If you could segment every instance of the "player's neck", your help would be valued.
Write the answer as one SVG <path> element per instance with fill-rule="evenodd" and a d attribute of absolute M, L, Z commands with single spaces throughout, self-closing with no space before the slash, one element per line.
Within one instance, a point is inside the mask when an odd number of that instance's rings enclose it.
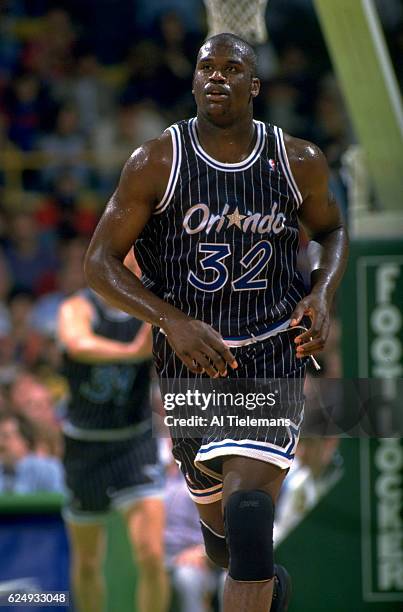
<path fill-rule="evenodd" d="M 256 139 L 256 131 L 252 116 L 248 116 L 243 120 L 229 126 L 220 126 L 215 124 L 203 117 L 198 115 L 196 124 L 198 137 L 201 146 L 205 152 L 218 161 L 225 163 L 237 163 L 242 161 L 248 157 L 253 149 Z"/>

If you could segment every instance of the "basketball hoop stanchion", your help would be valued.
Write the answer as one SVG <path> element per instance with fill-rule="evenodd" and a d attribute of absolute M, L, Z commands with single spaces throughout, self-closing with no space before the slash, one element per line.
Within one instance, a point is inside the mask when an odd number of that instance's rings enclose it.
<path fill-rule="evenodd" d="M 261 44 L 267 41 L 267 32 L 265 20 L 265 13 L 268 0 L 204 0 L 206 8 L 209 28 L 208 37 L 221 33 L 226 32 L 232 33 L 244 39 L 253 45 Z"/>

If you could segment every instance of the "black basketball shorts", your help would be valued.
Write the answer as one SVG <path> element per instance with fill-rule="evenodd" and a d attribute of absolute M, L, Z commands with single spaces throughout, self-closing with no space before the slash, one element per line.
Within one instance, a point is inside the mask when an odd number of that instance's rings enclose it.
<path fill-rule="evenodd" d="M 273 464 L 283 469 L 289 469 L 293 460 L 298 442 L 304 407 L 303 385 L 308 358 L 301 359 L 296 357 L 295 337 L 301 333 L 300 329 L 289 329 L 261 341 L 231 349 L 238 363 L 238 367 L 235 371 L 228 368 L 228 376 L 239 380 L 251 390 L 255 388 L 254 382 L 264 379 L 281 380 L 282 389 L 289 384 L 290 389 L 287 407 L 287 414 L 290 418 L 290 425 L 280 430 L 275 427 L 260 428 L 252 431 L 247 427 L 211 427 L 203 437 L 194 437 L 186 435 L 173 438 L 173 454 L 185 477 L 190 495 L 196 503 L 206 504 L 218 501 L 222 496 L 222 464 L 225 457 L 232 455 L 249 457 Z M 162 389 L 166 380 L 188 379 L 191 387 L 192 379 L 201 377 L 190 372 L 173 351 L 163 333 L 154 329 L 154 358 Z"/>
<path fill-rule="evenodd" d="M 151 431 L 126 440 L 101 442 L 78 440 L 65 436 L 65 448 L 64 463 L 69 496 L 62 515 L 70 522 L 97 522 L 102 520 L 111 509 L 123 511 L 137 501 L 146 498 L 162 498 L 164 484 L 163 469 L 158 459 L 157 439 L 151 437 Z"/>

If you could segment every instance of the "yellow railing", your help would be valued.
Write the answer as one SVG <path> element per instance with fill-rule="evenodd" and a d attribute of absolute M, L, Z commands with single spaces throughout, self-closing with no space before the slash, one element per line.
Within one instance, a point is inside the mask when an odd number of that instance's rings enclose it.
<path fill-rule="evenodd" d="M 55 158 L 44 152 L 39 151 L 23 152 L 9 145 L 0 152 L 0 172 L 3 174 L 5 191 L 13 192 L 23 190 L 23 172 L 27 170 L 39 171 L 45 168 L 50 163 L 55 164 Z M 88 150 L 78 156 L 69 158 L 69 163 L 85 163 L 99 172 L 106 171 L 117 170 L 122 167 L 126 157 L 120 150 L 110 150 L 107 155 L 102 155 L 102 158 L 93 151 Z M 63 161 L 59 162 L 62 166 Z"/>

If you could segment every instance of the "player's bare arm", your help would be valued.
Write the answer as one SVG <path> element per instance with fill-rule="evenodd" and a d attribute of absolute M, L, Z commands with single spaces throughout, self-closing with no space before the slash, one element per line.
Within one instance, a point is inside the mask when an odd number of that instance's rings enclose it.
<path fill-rule="evenodd" d="M 172 159 L 171 135 L 164 133 L 160 138 L 145 144 L 135 151 L 124 167 L 118 187 L 108 203 L 97 227 L 88 250 L 85 263 L 85 272 L 89 285 L 107 300 L 110 304 L 162 329 L 178 356 L 192 372 L 199 373 L 204 371 L 211 376 L 225 375 L 227 366 L 236 367 L 234 357 L 223 341 L 220 335 L 208 324 L 190 318 L 174 307 L 156 296 L 142 285 L 141 281 L 123 265 L 123 260 L 150 218 L 156 205 L 163 197 L 170 174 Z"/>
<path fill-rule="evenodd" d="M 94 317 L 93 308 L 84 296 L 73 296 L 64 302 L 59 310 L 58 329 L 58 338 L 71 358 L 86 363 L 93 363 L 136 362 L 151 358 L 152 351 L 150 326 L 146 324 L 142 325 L 132 342 L 121 342 L 101 336 L 93 332 L 91 324 Z"/>
<path fill-rule="evenodd" d="M 348 249 L 348 236 L 339 207 L 328 185 L 329 170 L 325 157 L 318 147 L 311 143 L 290 137 L 285 140 L 291 167 L 303 199 L 299 212 L 299 218 L 310 237 L 322 246 L 319 268 L 312 274 L 312 285 L 310 294 L 298 303 L 292 315 L 291 325 L 298 325 L 305 313 L 311 320 L 311 326 L 309 330 L 299 335 L 295 340 L 297 345 L 297 356 L 304 357 L 322 350 L 329 332 L 329 314 L 334 295 L 343 275 L 347 263 Z"/>

